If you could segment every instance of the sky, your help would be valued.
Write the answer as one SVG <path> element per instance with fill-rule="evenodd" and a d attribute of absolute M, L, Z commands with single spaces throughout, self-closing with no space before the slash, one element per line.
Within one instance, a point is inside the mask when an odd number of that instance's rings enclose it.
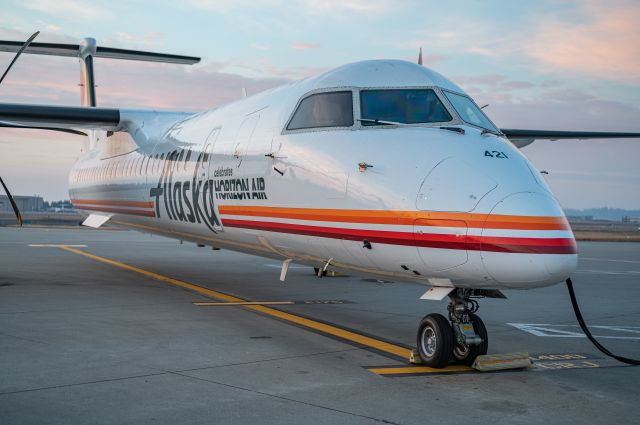
<path fill-rule="evenodd" d="M 95 59 L 98 106 L 154 108 L 196 112 L 240 98 L 243 87 L 250 94 L 359 60 L 383 58 L 416 60 L 419 47 L 425 50 L 425 65 L 443 74 L 467 91 L 498 125 L 504 128 L 611 131 L 640 131 L 640 4 L 637 0 L 495 1 L 460 0 L 453 2 L 422 0 L 213 0 L 157 1 L 2 0 L 0 40 L 24 40 L 37 29 L 42 32 L 35 41 L 76 43 L 83 37 L 95 37 L 99 45 L 199 56 L 203 62 L 192 66 Z M 549 173 L 546 177 L 563 208 L 615 207 L 640 210 L 640 139 L 614 141 L 538 141 L 522 150 L 538 168 Z M 81 155 L 82 143 L 78 137 L 31 130 L 0 129 L 0 174 L 15 195 L 39 194 L 48 200 L 67 199 L 67 174 L 73 162 Z M 0 102 L 79 105 L 79 66 L 76 59 L 23 54 L 0 88 Z M 0 52 L 0 72 L 8 65 L 14 55 Z"/>

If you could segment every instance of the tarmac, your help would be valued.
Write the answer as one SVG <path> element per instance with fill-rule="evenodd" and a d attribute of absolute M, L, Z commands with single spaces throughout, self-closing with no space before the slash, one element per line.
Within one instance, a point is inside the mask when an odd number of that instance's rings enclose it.
<path fill-rule="evenodd" d="M 527 351 L 535 361 L 533 369 L 483 373 L 457 366 L 436 370 L 409 365 L 406 354 L 414 346 L 417 323 L 429 312 L 446 312 L 446 302 L 419 301 L 425 286 L 350 276 L 316 278 L 310 268 L 291 264 L 286 283 L 279 282 L 280 264 L 272 260 L 131 232 L 45 228 L 0 228 L 0 424 L 299 424 L 416 424 L 465 423 L 518 424 L 640 424 L 639 388 L 640 368 L 627 366 L 605 357 L 583 336 L 576 322 L 565 285 L 525 291 L 505 291 L 508 300 L 481 299 L 479 312 L 489 331 L 489 354 Z M 580 267 L 572 278 L 585 319 L 602 343 L 615 353 L 640 358 L 640 243 L 579 242 Z"/>

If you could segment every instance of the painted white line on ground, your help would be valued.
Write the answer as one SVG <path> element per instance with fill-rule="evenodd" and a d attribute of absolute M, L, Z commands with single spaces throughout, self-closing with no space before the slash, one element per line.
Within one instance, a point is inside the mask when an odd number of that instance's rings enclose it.
<path fill-rule="evenodd" d="M 68 244 L 70 245 L 62 244 L 28 244 L 29 247 L 56 247 L 54 248 L 67 247 L 86 248 L 87 246 L 88 245 L 80 244 Z"/>
<path fill-rule="evenodd" d="M 593 274 L 614 275 L 631 275 L 640 274 L 640 271 L 636 271 L 632 270 L 628 271 L 612 271 L 590 270 L 577 270 L 577 271 L 573 273 L 584 274 Z"/>
<path fill-rule="evenodd" d="M 603 258 L 582 257 L 581 256 L 580 258 L 579 256 L 580 260 L 599 261 L 611 262 L 628 263 L 640 264 L 640 261 L 628 260 L 605 259 Z"/>
<path fill-rule="evenodd" d="M 579 325 L 566 325 L 538 324 L 506 323 L 518 329 L 536 336 L 543 337 L 570 338 L 583 338 L 587 337 L 579 330 Z M 640 340 L 640 327 L 632 326 L 610 326 L 596 325 L 589 328 L 596 329 L 603 335 L 593 335 L 597 338 L 629 340 Z M 628 336 L 629 333 L 639 335 L 637 336 Z M 620 335 L 625 333 L 628 335 Z"/>

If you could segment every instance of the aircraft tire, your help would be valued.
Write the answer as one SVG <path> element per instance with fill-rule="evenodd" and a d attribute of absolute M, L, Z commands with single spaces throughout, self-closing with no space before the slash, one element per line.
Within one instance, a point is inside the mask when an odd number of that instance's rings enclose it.
<path fill-rule="evenodd" d="M 469 313 L 469 319 L 470 317 L 475 333 L 482 338 L 482 344 L 463 347 L 459 346 L 458 344 L 454 344 L 453 353 L 453 357 L 456 363 L 471 366 L 474 362 L 477 356 L 486 354 L 488 350 L 488 334 L 485 326 L 480 317 L 472 313 Z"/>
<path fill-rule="evenodd" d="M 320 272 L 320 268 L 314 267 L 314 275 L 317 276 L 318 276 Z M 329 271 L 325 270 L 322 272 L 322 276 L 327 276 L 328 272 Z"/>
<path fill-rule="evenodd" d="M 423 364 L 430 367 L 439 368 L 445 367 L 451 359 L 453 351 L 454 341 L 452 328 L 448 320 L 442 314 L 429 314 L 423 318 L 420 323 L 417 335 L 417 346 L 419 354 Z"/>

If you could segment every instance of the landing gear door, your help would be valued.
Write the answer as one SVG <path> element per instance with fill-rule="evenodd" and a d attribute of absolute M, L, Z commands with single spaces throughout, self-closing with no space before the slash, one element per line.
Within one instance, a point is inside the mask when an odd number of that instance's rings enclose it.
<path fill-rule="evenodd" d="M 443 271 L 459 266 L 467 262 L 468 258 L 467 247 L 467 225 L 465 221 L 457 220 L 429 219 L 417 219 L 414 223 L 414 237 L 420 257 L 424 265 L 425 273 Z"/>

